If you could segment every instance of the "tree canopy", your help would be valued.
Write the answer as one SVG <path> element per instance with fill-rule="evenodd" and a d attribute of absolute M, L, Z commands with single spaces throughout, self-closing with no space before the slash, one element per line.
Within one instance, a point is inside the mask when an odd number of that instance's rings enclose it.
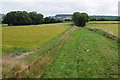
<path fill-rule="evenodd" d="M 87 13 L 84 13 L 76 12 L 74 13 L 73 14 L 72 19 L 76 26 L 81 26 L 82 27 L 86 25 L 86 21 L 87 23 L 89 21 L 89 17 Z"/>
<path fill-rule="evenodd" d="M 3 17 L 3 19 L 2 23 L 4 24 L 13 25 L 27 25 L 34 24 L 35 26 L 35 24 L 50 23 L 55 23 L 62 22 L 62 21 L 51 17 L 47 17 L 43 18 L 44 17 L 43 14 L 35 12 L 36 11 L 30 12 L 29 13 L 25 11 L 12 11 L 8 13 Z"/>
<path fill-rule="evenodd" d="M 51 17 L 45 17 L 44 19 L 44 23 L 54 23 L 63 22 L 60 20 L 58 20 Z"/>
<path fill-rule="evenodd" d="M 43 15 L 39 13 L 35 12 L 30 12 L 29 14 L 32 21 L 32 24 L 39 24 L 43 23 Z"/>
<path fill-rule="evenodd" d="M 6 14 L 6 16 L 4 16 L 3 23 L 10 25 L 27 25 L 32 23 L 32 21 L 30 17 L 29 18 L 29 13 L 25 11 L 13 11 L 11 12 Z"/>
<path fill-rule="evenodd" d="M 8 13 L 3 17 L 3 22 L 2 23 L 10 25 L 23 25 L 36 24 L 41 24 L 43 21 L 43 15 L 39 13 L 33 12 L 27 13 L 29 12 L 23 11 L 12 11 Z"/>

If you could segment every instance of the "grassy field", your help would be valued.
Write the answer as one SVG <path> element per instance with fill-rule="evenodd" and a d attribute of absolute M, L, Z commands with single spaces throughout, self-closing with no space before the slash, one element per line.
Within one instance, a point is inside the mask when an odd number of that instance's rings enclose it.
<path fill-rule="evenodd" d="M 19 78 L 27 77 L 34 78 L 39 75 L 42 75 L 47 67 L 51 62 L 54 59 L 56 50 L 55 48 L 59 45 L 57 44 L 60 43 L 64 41 L 66 37 L 65 34 L 65 32 L 68 36 L 69 35 L 73 32 L 69 31 L 69 29 L 71 29 L 71 25 L 72 24 L 67 23 L 70 25 L 67 25 L 69 28 L 54 38 L 40 45 L 35 48 L 34 47 L 34 52 L 31 54 L 25 56 L 21 58 L 17 59 L 14 57 L 5 56 L 2 60 L 3 64 L 2 65 L 3 67 L 2 72 L 3 70 L 2 75 L 5 78 L 12 78 L 17 76 L 18 77 L 16 74 L 17 73 L 20 71 L 22 71 L 22 75 L 20 74 L 21 77 Z M 29 70 L 25 68 L 31 66 L 30 69 L 28 73 L 26 73 L 27 71 L 23 71 L 24 69 L 27 70 Z M 53 54 L 49 54 L 50 51 L 51 53 L 51 49 Z M 34 65 L 32 65 L 31 64 L 33 64 L 34 62 Z M 69 32 L 68 34 L 68 30 Z M 36 62 L 37 60 L 37 64 Z"/>
<path fill-rule="evenodd" d="M 23 26 L 13 27 L 15 26 L 7 27 L 3 27 L 3 33 L 7 33 L 7 37 L 11 36 L 13 36 L 7 39 L 13 40 L 9 42 L 9 40 L 3 42 L 6 43 L 8 41 L 9 46 L 11 43 L 11 47 L 5 47 L 3 44 L 4 50 L 11 49 L 16 52 L 20 52 L 18 50 L 22 51 L 26 48 L 30 49 L 34 48 L 35 51 L 31 54 L 25 56 L 19 59 L 11 58 L 12 57 L 3 58 L 3 77 L 6 78 L 20 77 L 21 78 L 113 78 L 117 77 L 118 69 L 118 43 L 100 34 L 82 27 L 76 28 L 78 27 L 71 27 L 71 23 L 60 23 L 56 24 L 49 24 L 39 25 Z M 18 39 L 16 40 L 11 38 L 13 37 Z M 9 35 L 9 30 L 8 32 L 9 29 L 11 34 L 13 35 Z M 28 36 L 29 39 L 28 39 L 24 36 Z M 105 27 L 108 24 L 104 24 Z M 17 49 L 13 48 L 17 46 Z M 24 39 L 21 38 L 25 38 L 25 43 L 24 40 Z M 41 41 L 39 43 L 39 40 L 43 40 Z M 17 44 L 20 42 L 22 44 Z M 86 24 L 89 25 L 93 25 L 91 24 Z M 19 34 L 16 32 L 19 31 Z M 40 33 L 41 34 L 36 34 L 36 33 Z M 43 35 L 45 36 L 43 38 L 42 34 Z M 19 42 L 16 41 L 18 40 L 19 40 Z M 110 27 L 113 28 L 115 27 Z M 7 32 L 4 31 L 6 30 Z M 13 30 L 18 30 L 16 31 Z"/>
<path fill-rule="evenodd" d="M 118 57 L 117 52 L 118 54 L 118 48 L 117 43 L 100 35 L 95 33 L 95 32 L 90 31 L 83 28 L 79 28 L 69 37 L 70 38 L 66 41 L 58 48 L 56 53 L 58 54 L 58 55 L 55 60 L 49 67 L 47 71 L 44 75 L 43 78 L 78 78 L 105 78 L 117 77 L 117 76 L 113 74 L 117 74 L 118 70 L 117 61 L 118 61 Z"/>
<path fill-rule="evenodd" d="M 103 23 L 114 24 L 118 23 L 118 21 L 91 21 L 88 23 Z"/>
<path fill-rule="evenodd" d="M 118 23 L 118 21 L 92 21 L 88 23 L 88 27 L 89 26 L 100 28 L 106 31 L 111 32 L 118 36 L 118 25 L 120 24 L 111 24 L 114 23 Z M 104 23 L 108 23 L 106 24 L 104 24 Z M 94 22 L 95 24 L 93 24 Z M 102 23 L 103 23 L 102 25 L 101 23 Z M 97 23 L 98 24 L 96 24 L 96 23 Z"/>
<path fill-rule="evenodd" d="M 2 43 L 4 44 L 2 44 L 3 50 L 6 54 L 6 52 L 8 53 L 14 51 L 13 53 L 15 52 L 19 52 L 28 50 L 37 46 L 53 38 L 61 33 L 70 27 L 68 23 L 59 23 L 55 24 L 47 24 L 37 25 L 21 26 L 13 26 L 3 27 L 2 30 L 2 37 L 3 35 L 2 41 L 3 39 Z"/>

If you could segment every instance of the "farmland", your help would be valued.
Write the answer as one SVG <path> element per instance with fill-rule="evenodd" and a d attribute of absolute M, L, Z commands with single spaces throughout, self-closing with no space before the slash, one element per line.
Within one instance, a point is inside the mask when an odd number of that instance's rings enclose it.
<path fill-rule="evenodd" d="M 82 28 L 78 28 L 69 38 L 68 40 L 61 45 L 58 49 L 57 53 L 58 55 L 56 59 L 50 66 L 47 71 L 44 75 L 43 77 L 48 78 L 72 78 L 70 77 L 79 78 L 112 78 L 117 76 L 113 74 L 117 74 L 118 68 L 117 64 L 118 59 L 117 56 L 118 58 L 117 52 L 118 54 L 118 44 L 109 39 L 106 38 L 100 35 L 88 30 Z"/>
<path fill-rule="evenodd" d="M 18 52 L 29 50 L 32 48 L 33 48 L 51 39 L 58 35 L 70 27 L 67 25 L 70 25 L 66 23 L 66 24 L 61 23 L 59 24 L 49 24 L 37 25 L 21 26 L 17 26 L 3 27 L 2 30 L 3 40 L 2 38 L 3 42 L 2 40 L 3 45 L 2 43 L 3 51 L 7 52 L 5 51 L 7 51 L 8 54 L 11 50 L 13 51 L 18 51 L 19 48 L 20 51 Z M 12 52 L 14 53 L 16 52 Z"/>
<path fill-rule="evenodd" d="M 89 26 L 100 28 L 108 32 L 112 32 L 114 34 L 118 36 L 118 25 L 120 24 L 116 24 L 119 22 L 117 21 L 92 21 L 88 23 L 88 27 Z"/>
<path fill-rule="evenodd" d="M 27 50 L 35 50 L 33 53 L 18 59 L 14 58 L 8 58 L 3 59 L 3 77 L 10 77 L 39 78 L 91 78 L 113 78 L 117 77 L 118 69 L 118 43 L 100 34 L 93 31 L 91 31 L 85 28 L 77 27 L 71 27 L 71 23 L 59 23 L 55 24 L 45 24 L 41 25 L 21 26 L 17 26 L 3 27 L 3 50 L 9 50 L 13 49 L 14 53 L 13 54 L 17 52 L 21 53 L 24 49 Z M 89 24 L 88 22 L 87 26 L 98 27 L 109 31 L 114 32 L 117 34 L 116 31 L 118 30 L 117 26 L 114 26 L 118 24 Z M 20 50 L 21 48 L 21 52 L 17 51 Z M 18 49 L 15 51 L 16 47 Z M 109 23 L 111 22 L 106 22 Z"/>

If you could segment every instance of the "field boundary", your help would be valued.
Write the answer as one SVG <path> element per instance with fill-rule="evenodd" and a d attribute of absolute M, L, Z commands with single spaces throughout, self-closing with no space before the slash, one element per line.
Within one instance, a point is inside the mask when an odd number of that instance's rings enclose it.
<path fill-rule="evenodd" d="M 101 29 L 101 28 L 94 27 L 90 26 L 86 26 L 85 28 L 91 31 L 93 31 L 102 35 L 106 37 L 115 41 L 119 43 L 120 41 L 119 42 L 120 38 L 118 36 L 109 31 Z"/>
<path fill-rule="evenodd" d="M 91 24 L 120 24 L 120 23 L 88 23 Z"/>
<path fill-rule="evenodd" d="M 75 27 L 73 27 L 68 30 L 64 32 L 66 33 L 62 34 L 62 35 L 58 41 L 57 41 L 55 45 L 54 45 L 49 49 L 42 55 L 38 57 L 35 61 L 28 66 L 22 70 L 19 71 L 14 74 L 16 78 L 20 78 L 24 76 L 25 78 L 25 75 L 29 74 L 33 69 L 34 67 L 37 68 L 35 67 L 39 65 L 39 72 L 40 70 L 39 75 L 37 74 L 35 75 L 34 73 L 34 77 L 38 78 L 41 77 L 44 72 L 44 69 L 45 71 L 47 67 L 51 62 L 52 64 L 52 60 L 53 62 L 57 54 L 53 51 L 58 47 L 60 46 L 58 45 L 61 45 L 64 41 L 68 39 L 71 34 L 78 28 L 74 26 Z M 55 54 L 50 54 L 50 52 L 53 52 Z"/>

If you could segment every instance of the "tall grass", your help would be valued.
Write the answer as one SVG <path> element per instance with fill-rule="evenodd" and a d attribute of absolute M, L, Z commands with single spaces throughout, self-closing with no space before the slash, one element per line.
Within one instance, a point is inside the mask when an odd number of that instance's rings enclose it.
<path fill-rule="evenodd" d="M 12 26 L 4 27 L 2 28 L 3 33 L 2 37 L 3 36 L 2 42 L 3 46 L 2 44 L 3 52 L 3 56 L 7 55 L 11 53 L 11 54 L 16 55 L 26 51 L 30 51 L 31 49 L 36 47 L 41 44 L 53 38 L 63 32 L 70 27 L 68 25 L 71 23 L 57 23 L 55 24 L 47 24 L 37 25 L 21 26 Z"/>
<path fill-rule="evenodd" d="M 110 32 L 116 35 L 116 36 L 118 36 L 118 26 L 119 24 L 118 24 L 118 21 L 92 21 L 88 23 L 87 26 L 89 26 L 89 27 L 97 27 L 97 28 L 100 28 L 108 32 Z M 111 23 L 116 23 L 116 24 L 111 24 Z M 94 23 L 97 23 L 97 24 L 94 24 Z M 105 23 L 107 23 L 106 25 Z M 92 24 L 93 23 L 93 24 Z M 101 24 L 102 23 L 102 24 Z"/>
<path fill-rule="evenodd" d="M 48 65 L 47 57 L 49 60 L 51 55 L 50 53 L 50 55 L 48 54 L 49 55 L 45 54 L 45 53 L 51 50 L 51 47 L 54 51 L 53 47 L 54 48 L 56 44 L 60 39 L 62 35 L 65 35 L 63 34 L 71 28 L 71 25 L 68 24 L 69 28 L 63 32 L 52 39 L 47 41 L 46 42 L 41 44 L 37 46 L 30 50 L 35 52 L 33 52 L 33 53 L 26 56 L 20 59 L 13 60 L 15 59 L 11 60 L 5 60 L 3 64 L 3 68 L 4 66 L 3 71 L 3 77 L 6 78 L 10 78 L 15 77 L 17 76 L 18 78 L 17 73 L 19 73 L 19 71 L 24 71 L 24 69 L 27 69 L 32 63 L 36 63 L 34 62 L 39 61 L 40 56 L 43 56 L 43 60 L 42 63 L 43 61 L 47 62 L 42 65 L 46 68 L 47 67 L 43 65 L 45 64 Z M 39 69 L 39 65 L 37 68 L 37 64 L 40 65 L 38 64 L 42 64 L 40 63 L 42 62 L 38 63 L 35 65 L 33 64 L 32 66 L 32 70 L 37 69 L 38 72 Z M 24 74 L 24 76 L 23 75 L 19 75 L 23 77 L 29 77 L 27 75 L 29 74 Z M 28 75 L 31 77 L 32 77 L 32 75 Z M 33 72 L 35 71 L 31 71 L 29 72 Z M 36 68 L 34 68 L 35 66 Z M 34 76 L 35 78 L 35 75 Z"/>

